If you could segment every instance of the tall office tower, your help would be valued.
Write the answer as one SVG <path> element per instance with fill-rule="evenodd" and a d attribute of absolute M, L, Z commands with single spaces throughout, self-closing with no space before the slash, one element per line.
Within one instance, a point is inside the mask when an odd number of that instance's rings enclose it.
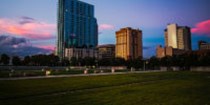
<path fill-rule="evenodd" d="M 97 46 L 98 42 L 98 30 L 97 21 L 95 17 L 94 16 L 94 6 L 90 4 L 81 1 L 75 0 L 59 0 L 58 3 L 58 8 L 57 31 L 58 36 L 57 49 L 57 54 L 61 59 L 64 58 L 65 54 L 65 49 L 78 48 L 94 48 Z"/>
<path fill-rule="evenodd" d="M 116 32 L 116 51 L 115 56 L 118 57 L 124 58 L 126 60 L 131 59 L 135 59 L 139 57 L 142 57 L 142 31 L 138 29 L 133 29 L 129 27 L 125 28 L 123 28 L 120 30 Z"/>
<path fill-rule="evenodd" d="M 162 46 L 158 46 L 156 50 L 156 54 L 157 58 L 161 58 L 166 56 L 181 55 L 187 52 L 187 51 L 191 50 L 191 32 L 189 27 L 185 26 L 179 26 L 176 24 L 170 24 L 167 26 L 167 30 L 166 28 L 164 32 L 165 38 L 165 47 L 163 48 Z"/>
<path fill-rule="evenodd" d="M 177 24 L 169 24 L 167 27 L 167 29 L 165 29 L 165 41 L 166 47 L 171 47 L 176 49 L 187 50 L 191 50 L 191 32 L 189 27 L 185 26 L 177 26 Z"/>

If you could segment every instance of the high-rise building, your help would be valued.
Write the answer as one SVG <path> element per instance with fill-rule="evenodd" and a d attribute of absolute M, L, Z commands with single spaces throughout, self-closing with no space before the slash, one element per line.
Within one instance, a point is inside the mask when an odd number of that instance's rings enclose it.
<path fill-rule="evenodd" d="M 124 58 L 126 60 L 131 59 L 135 59 L 139 57 L 142 57 L 142 31 L 138 29 L 133 29 L 129 27 L 125 28 L 123 28 L 120 30 L 116 32 L 116 49 L 115 56 L 118 57 Z"/>
<path fill-rule="evenodd" d="M 165 47 L 163 48 L 162 46 L 158 46 L 156 50 L 156 54 L 157 58 L 161 58 L 167 56 L 180 55 L 186 53 L 186 52 L 191 50 L 191 32 L 189 27 L 185 26 L 179 26 L 176 24 L 170 24 L 167 26 L 167 30 L 166 28 L 164 32 L 165 38 Z"/>
<path fill-rule="evenodd" d="M 98 42 L 98 30 L 97 21 L 95 17 L 94 16 L 94 6 L 90 4 L 81 1 L 75 0 L 59 0 L 58 3 L 58 8 L 57 31 L 58 36 L 57 49 L 57 54 L 60 58 L 64 58 L 65 54 L 65 49 L 74 48 L 94 48 L 97 46 Z"/>
<path fill-rule="evenodd" d="M 166 47 L 171 47 L 177 49 L 187 50 L 191 50 L 191 32 L 189 27 L 185 26 L 179 26 L 176 24 L 169 24 L 167 27 L 167 29 L 165 29 L 165 41 Z"/>

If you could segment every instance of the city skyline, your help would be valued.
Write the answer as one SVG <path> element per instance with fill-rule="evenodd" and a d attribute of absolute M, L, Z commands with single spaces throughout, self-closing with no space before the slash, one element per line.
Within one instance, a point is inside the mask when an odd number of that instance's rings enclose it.
<path fill-rule="evenodd" d="M 197 43 L 198 40 L 210 41 L 210 12 L 209 8 L 210 2 L 209 0 L 180 0 L 172 1 L 162 0 L 158 1 L 152 0 L 126 0 L 120 1 L 96 0 L 80 0 L 94 5 L 96 13 L 95 16 L 97 18 L 99 26 L 99 44 L 115 44 L 115 32 L 121 28 L 126 27 L 139 28 L 143 31 L 143 35 L 144 57 L 149 57 L 155 54 L 155 49 L 158 44 L 164 45 L 164 29 L 168 23 L 176 23 L 182 26 L 190 26 L 192 29 L 192 45 L 193 49 L 197 49 L 198 46 Z M 53 50 L 56 45 L 56 30 L 57 0 L 30 0 L 32 1 L 24 0 L 15 1 L 9 0 L 1 0 L 0 9 L 1 10 L 0 17 L 0 35 L 10 35 L 16 37 L 21 37 L 25 38 L 30 41 L 30 45 L 27 41 L 20 43 L 10 44 L 12 45 L 11 49 L 15 50 L 15 48 L 27 46 L 29 48 L 32 44 L 37 51 L 43 52 L 42 48 L 49 50 Z M 4 46 L 6 42 L 1 37 L 1 50 L 5 50 Z M 36 48 L 38 47 L 42 49 L 37 49 Z M 10 6 L 8 9 L 8 4 Z"/>

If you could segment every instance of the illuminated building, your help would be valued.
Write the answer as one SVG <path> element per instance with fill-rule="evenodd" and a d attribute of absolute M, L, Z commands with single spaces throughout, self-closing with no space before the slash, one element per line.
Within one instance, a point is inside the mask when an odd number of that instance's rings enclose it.
<path fill-rule="evenodd" d="M 169 24 L 165 30 L 164 35 L 165 33 L 165 46 L 167 47 L 171 47 L 177 49 L 187 50 L 191 50 L 191 32 L 189 27 L 185 26 L 177 26 L 177 24 Z"/>
<path fill-rule="evenodd" d="M 176 24 L 170 24 L 167 26 L 167 30 L 166 28 L 164 32 L 165 40 L 165 47 L 163 47 L 159 45 L 156 49 L 156 54 L 157 58 L 161 58 L 167 56 L 180 55 L 186 53 L 187 51 L 191 51 L 191 32 L 189 27 L 185 26 L 179 26 Z"/>
<path fill-rule="evenodd" d="M 123 28 L 120 30 L 116 32 L 116 49 L 115 56 L 117 57 L 124 58 L 126 60 L 131 59 L 135 59 L 141 57 L 142 59 L 142 31 L 138 29 L 133 29 L 129 27 L 125 28 Z"/>

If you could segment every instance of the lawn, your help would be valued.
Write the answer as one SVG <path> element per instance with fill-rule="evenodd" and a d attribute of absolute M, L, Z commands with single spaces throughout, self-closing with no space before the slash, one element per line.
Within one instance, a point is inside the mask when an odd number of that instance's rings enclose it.
<path fill-rule="evenodd" d="M 26 80 L 0 81 L 0 105 L 210 105 L 210 72 L 163 72 L 161 73 L 152 73 L 130 74 L 103 76 L 76 77 L 66 78 L 58 78 Z"/>

